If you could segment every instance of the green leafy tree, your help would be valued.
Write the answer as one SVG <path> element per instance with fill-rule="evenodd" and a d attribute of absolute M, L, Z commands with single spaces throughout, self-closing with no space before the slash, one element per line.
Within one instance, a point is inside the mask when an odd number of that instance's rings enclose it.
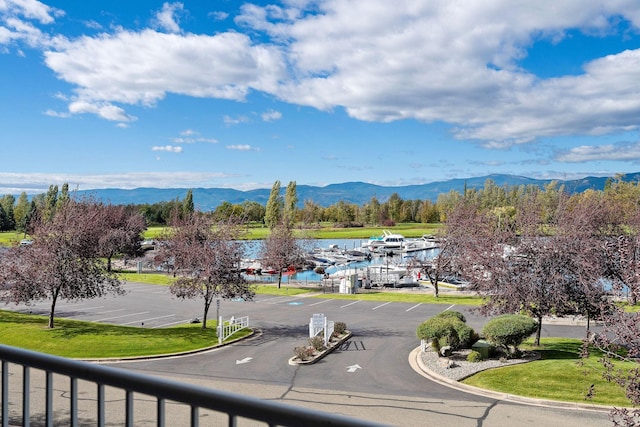
<path fill-rule="evenodd" d="M 302 221 L 306 224 L 310 224 L 319 223 L 322 219 L 322 213 L 323 209 L 319 204 L 311 200 L 305 200 L 304 205 L 301 212 Z"/>
<path fill-rule="evenodd" d="M 56 209 L 65 204 L 69 201 L 70 197 L 69 191 L 69 187 L 68 183 L 63 183 L 59 194 L 56 201 Z"/>
<path fill-rule="evenodd" d="M 284 204 L 282 214 L 282 219 L 289 227 L 293 227 L 295 225 L 297 214 L 297 202 L 298 202 L 296 182 L 291 180 L 287 186 L 285 194 Z"/>
<path fill-rule="evenodd" d="M 184 215 L 188 215 L 193 213 L 195 210 L 193 197 L 193 193 L 192 189 L 189 189 L 186 194 L 185 198 L 182 202 L 182 210 Z"/>
<path fill-rule="evenodd" d="M 282 215 L 282 204 L 280 194 L 281 185 L 279 180 L 276 180 L 273 185 L 270 194 L 269 198 L 266 205 L 265 218 L 265 223 L 271 230 L 280 223 Z"/>
<path fill-rule="evenodd" d="M 20 231 L 25 231 L 26 229 L 27 218 L 31 208 L 31 205 L 28 199 L 26 192 L 22 192 L 18 198 L 14 210 L 14 214 L 16 225 L 16 229 Z"/>
<path fill-rule="evenodd" d="M 264 206 L 257 202 L 253 201 L 246 201 L 241 204 L 242 214 L 243 218 L 250 222 L 263 222 L 264 220 L 266 210 Z"/>
<path fill-rule="evenodd" d="M 51 220 L 55 214 L 56 206 L 57 208 L 58 192 L 58 185 L 50 185 L 44 199 L 44 204 L 43 209 L 44 209 L 42 217 L 47 220 Z"/>
<path fill-rule="evenodd" d="M 9 223 L 10 225 L 9 220 L 7 215 L 2 205 L 0 203 L 0 231 L 7 231 L 11 229 Z"/>
<path fill-rule="evenodd" d="M 16 227 L 16 223 L 14 211 L 15 197 L 12 195 L 4 195 L 0 200 L 0 207 L 2 207 L 4 211 L 5 216 L 4 220 L 4 224 L 1 229 L 5 231 L 14 230 Z"/>

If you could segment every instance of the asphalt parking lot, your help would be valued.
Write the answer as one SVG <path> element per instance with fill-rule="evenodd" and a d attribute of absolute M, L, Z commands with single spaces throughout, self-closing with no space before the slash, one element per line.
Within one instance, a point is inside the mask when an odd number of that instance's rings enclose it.
<path fill-rule="evenodd" d="M 261 331 L 251 339 L 196 355 L 149 360 L 116 362 L 119 368 L 297 405 L 307 406 L 395 425 L 413 426 L 428 421 L 456 425 L 479 426 L 549 425 L 556 422 L 568 427 L 602 426 L 607 415 L 553 408 L 533 408 L 466 393 L 435 383 L 419 375 L 409 366 L 408 356 L 419 344 L 415 331 L 420 322 L 447 308 L 464 312 L 470 326 L 479 331 L 486 320 L 472 313 L 467 307 L 436 304 L 360 301 L 324 298 L 320 295 L 278 296 L 258 295 L 254 301 L 226 300 L 221 302 L 220 311 L 223 318 L 249 316 L 251 326 Z M 127 295 L 69 303 L 60 301 L 56 311 L 56 317 L 153 328 L 170 327 L 202 317 L 203 301 L 175 299 L 166 287 L 144 284 L 126 283 Z M 294 347 L 306 343 L 310 318 L 314 313 L 323 313 L 330 320 L 345 322 L 354 336 L 334 353 L 311 366 L 291 366 L 287 362 L 292 355 Z M 585 331 L 581 326 L 545 325 L 543 336 L 567 336 L 582 337 Z M 9 305 L 2 308 L 47 315 L 49 303 L 39 303 L 31 306 Z M 216 307 L 213 303 L 208 318 L 215 319 Z"/>

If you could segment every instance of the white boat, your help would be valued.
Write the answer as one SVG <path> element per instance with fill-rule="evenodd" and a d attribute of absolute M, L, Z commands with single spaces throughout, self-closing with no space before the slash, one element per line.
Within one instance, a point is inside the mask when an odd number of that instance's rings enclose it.
<path fill-rule="evenodd" d="M 419 251 L 424 250 L 435 249 L 439 247 L 439 243 L 437 239 L 432 236 L 427 235 L 423 235 L 420 239 L 412 240 L 407 240 L 403 248 L 405 252 Z"/>
<path fill-rule="evenodd" d="M 373 236 L 369 238 L 368 242 L 364 244 L 369 250 L 374 251 L 378 250 L 399 249 L 405 246 L 405 239 L 403 235 L 395 233 L 392 233 L 387 230 L 383 230 L 383 235 L 379 236 Z"/>

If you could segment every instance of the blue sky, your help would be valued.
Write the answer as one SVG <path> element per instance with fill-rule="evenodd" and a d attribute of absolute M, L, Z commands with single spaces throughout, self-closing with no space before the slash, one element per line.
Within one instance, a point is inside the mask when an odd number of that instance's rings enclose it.
<path fill-rule="evenodd" d="M 270 188 L 275 180 L 313 185 L 358 181 L 393 186 L 503 173 L 540 178 L 572 179 L 589 175 L 607 176 L 640 170 L 640 3 L 636 0 L 520 0 L 397 0 L 301 0 L 240 2 L 234 0 L 163 2 L 145 0 L 71 1 L 0 0 L 0 194 L 43 191 L 51 184 L 69 183 L 72 188 L 201 187 Z"/>

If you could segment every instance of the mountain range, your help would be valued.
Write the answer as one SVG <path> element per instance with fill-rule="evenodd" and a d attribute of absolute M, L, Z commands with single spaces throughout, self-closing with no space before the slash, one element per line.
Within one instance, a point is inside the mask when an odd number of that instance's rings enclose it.
<path fill-rule="evenodd" d="M 557 180 L 535 179 L 521 176 L 504 174 L 493 174 L 484 176 L 462 179 L 454 179 L 417 185 L 397 186 L 382 186 L 360 182 L 349 182 L 322 186 L 296 185 L 299 206 L 303 205 L 305 201 L 310 200 L 324 207 L 332 205 L 340 201 L 361 205 L 365 204 L 375 197 L 381 202 L 385 202 L 395 192 L 404 200 L 427 200 L 436 201 L 438 195 L 453 190 L 463 193 L 464 188 L 483 188 L 487 180 L 492 180 L 496 186 L 508 186 L 533 185 L 541 188 L 553 181 L 563 184 L 570 193 L 582 192 L 588 189 L 602 190 L 610 177 L 589 177 L 573 180 Z M 83 190 L 77 192 L 80 194 L 85 193 L 111 204 L 150 204 L 184 198 L 189 188 L 146 188 L 124 189 L 111 188 L 107 189 Z M 194 203 L 197 208 L 204 211 L 213 210 L 224 202 L 240 204 L 246 201 L 254 201 L 266 206 L 271 189 L 259 189 L 244 191 L 226 188 L 192 188 Z M 640 181 L 640 172 L 618 176 L 625 181 Z M 282 192 L 283 194 L 287 183 L 283 183 Z"/>

